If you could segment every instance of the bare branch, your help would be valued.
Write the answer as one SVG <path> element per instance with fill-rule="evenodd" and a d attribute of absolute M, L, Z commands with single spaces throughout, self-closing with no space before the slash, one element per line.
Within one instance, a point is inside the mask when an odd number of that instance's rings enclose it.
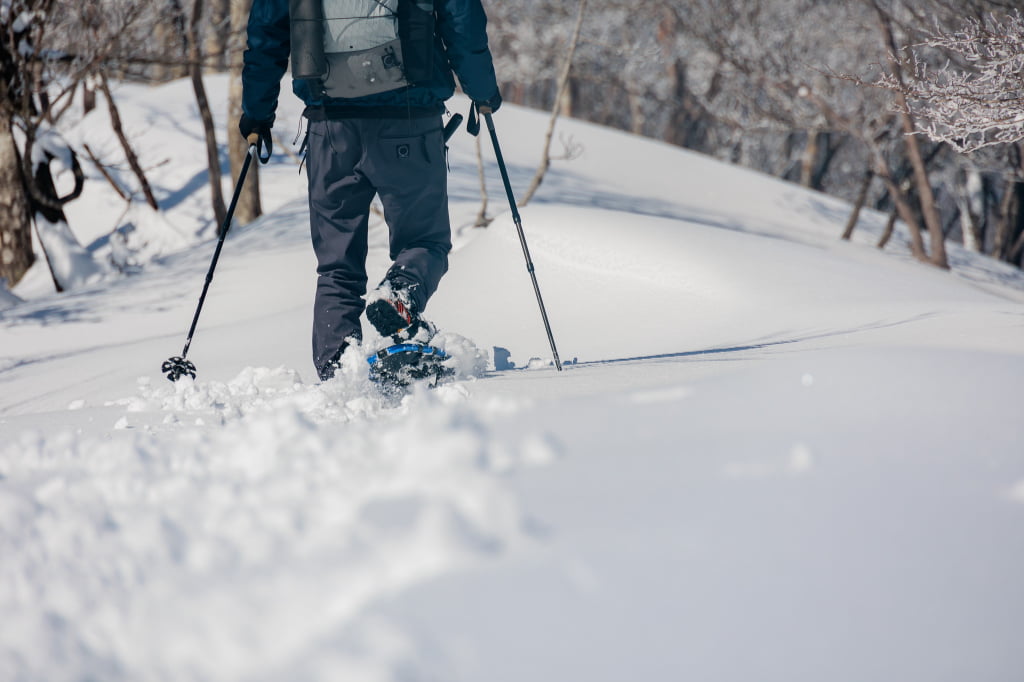
<path fill-rule="evenodd" d="M 1024 139 L 1024 18 L 1019 11 L 1002 17 L 990 14 L 983 20 L 969 19 L 962 29 L 947 33 L 934 33 L 921 43 L 911 47 L 913 70 L 905 81 L 884 76 L 878 84 L 895 92 L 905 100 L 904 108 L 914 114 L 918 121 L 916 129 L 933 140 L 948 143 L 961 152 L 969 152 L 995 145 L 1011 143 Z M 937 54 L 947 60 L 937 68 L 933 65 Z M 966 64 L 964 68 L 956 68 L 950 59 Z"/>

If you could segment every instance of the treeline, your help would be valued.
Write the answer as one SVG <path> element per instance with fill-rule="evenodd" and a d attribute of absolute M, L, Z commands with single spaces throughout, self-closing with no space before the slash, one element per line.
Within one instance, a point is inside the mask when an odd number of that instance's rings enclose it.
<path fill-rule="evenodd" d="M 907 224 L 912 252 L 921 260 L 945 268 L 947 239 L 1021 267 L 1024 259 L 1024 65 L 1024 24 L 1013 0 L 574 0 L 485 0 L 493 53 L 506 100 L 632 131 L 765 172 L 850 201 L 854 206 L 845 236 L 849 238 L 861 206 L 878 209 Z M 32 263 L 32 215 L 58 212 L 82 187 L 59 197 L 48 179 L 49 164 L 63 162 L 81 176 L 81 155 L 101 170 L 114 163 L 85 149 L 54 149 L 63 114 L 74 107 L 106 106 L 124 151 L 117 163 L 133 170 L 119 191 L 126 201 L 144 202 L 159 210 L 129 140 L 118 126 L 117 106 L 109 84 L 114 79 L 162 80 L 189 77 L 206 131 L 213 213 L 220 223 L 224 210 L 216 140 L 228 141 L 233 166 L 240 165 L 246 147 L 234 127 L 240 108 L 240 64 L 250 0 L 0 0 L 0 276 L 13 285 Z M 207 109 L 203 73 L 224 70 L 232 72 L 228 131 L 215 131 Z M 258 182 L 251 182 L 235 216 L 243 222 L 259 214 Z"/>
<path fill-rule="evenodd" d="M 1019 68 L 996 88 L 997 96 L 1018 117 L 1018 126 L 992 144 L 965 155 L 955 147 L 978 148 L 961 137 L 945 136 L 929 115 L 937 100 L 914 99 L 914 85 L 939 73 L 938 81 L 955 84 L 955 75 L 981 73 L 985 31 L 978 30 L 965 51 L 935 36 L 962 36 L 970 21 L 998 38 L 1021 29 L 1015 3 L 1004 0 L 592 0 L 585 5 L 581 37 L 574 50 L 568 84 L 557 104 L 565 114 L 645 135 L 747 166 L 891 215 L 907 223 L 916 257 L 946 268 L 946 239 L 1020 266 L 1024 258 L 1024 160 L 1019 122 L 1024 122 L 1024 97 Z M 507 0 L 489 5 L 492 41 L 507 100 L 542 109 L 556 106 L 557 80 L 580 4 L 544 0 Z M 947 93 L 953 113 L 977 92 L 969 87 Z M 1017 36 L 1003 51 L 1024 54 L 1024 36 Z M 1000 123 L 981 120 L 979 136 Z M 846 236 L 856 223 L 855 209 Z M 1017 29 L 1005 19 L 1017 17 Z"/>

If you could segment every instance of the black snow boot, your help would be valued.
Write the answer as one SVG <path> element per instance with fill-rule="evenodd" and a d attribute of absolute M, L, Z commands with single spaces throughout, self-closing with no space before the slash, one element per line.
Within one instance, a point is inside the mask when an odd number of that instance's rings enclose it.
<path fill-rule="evenodd" d="M 437 333 L 434 325 L 419 316 L 415 310 L 406 291 L 392 288 L 390 282 L 385 282 L 367 297 L 366 315 L 369 322 L 382 337 L 390 338 L 396 343 L 410 342 L 427 343 Z"/>

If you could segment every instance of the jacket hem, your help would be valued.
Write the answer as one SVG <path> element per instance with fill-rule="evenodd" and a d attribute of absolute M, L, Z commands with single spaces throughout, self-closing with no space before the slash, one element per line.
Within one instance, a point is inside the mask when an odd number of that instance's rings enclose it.
<path fill-rule="evenodd" d="M 351 119 L 404 119 L 427 118 L 441 115 L 446 110 L 442 102 L 435 106 L 424 107 L 369 105 L 371 106 L 345 105 L 308 105 L 303 112 L 303 116 L 312 121 Z"/>

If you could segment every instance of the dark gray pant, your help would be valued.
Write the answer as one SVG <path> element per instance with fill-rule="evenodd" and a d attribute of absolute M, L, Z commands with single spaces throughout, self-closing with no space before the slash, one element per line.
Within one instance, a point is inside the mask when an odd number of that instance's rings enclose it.
<path fill-rule="evenodd" d="M 385 278 L 408 289 L 415 309 L 421 312 L 447 269 L 451 240 L 447 193 L 447 174 L 441 119 L 436 117 L 407 119 L 353 119 L 309 122 L 307 162 L 312 243 L 318 263 L 312 339 L 314 363 L 322 378 L 332 375 L 329 367 L 348 338 L 361 338 L 360 316 L 365 306 L 368 217 L 372 199 L 379 194 L 390 233 L 390 258 L 394 261 Z"/>

